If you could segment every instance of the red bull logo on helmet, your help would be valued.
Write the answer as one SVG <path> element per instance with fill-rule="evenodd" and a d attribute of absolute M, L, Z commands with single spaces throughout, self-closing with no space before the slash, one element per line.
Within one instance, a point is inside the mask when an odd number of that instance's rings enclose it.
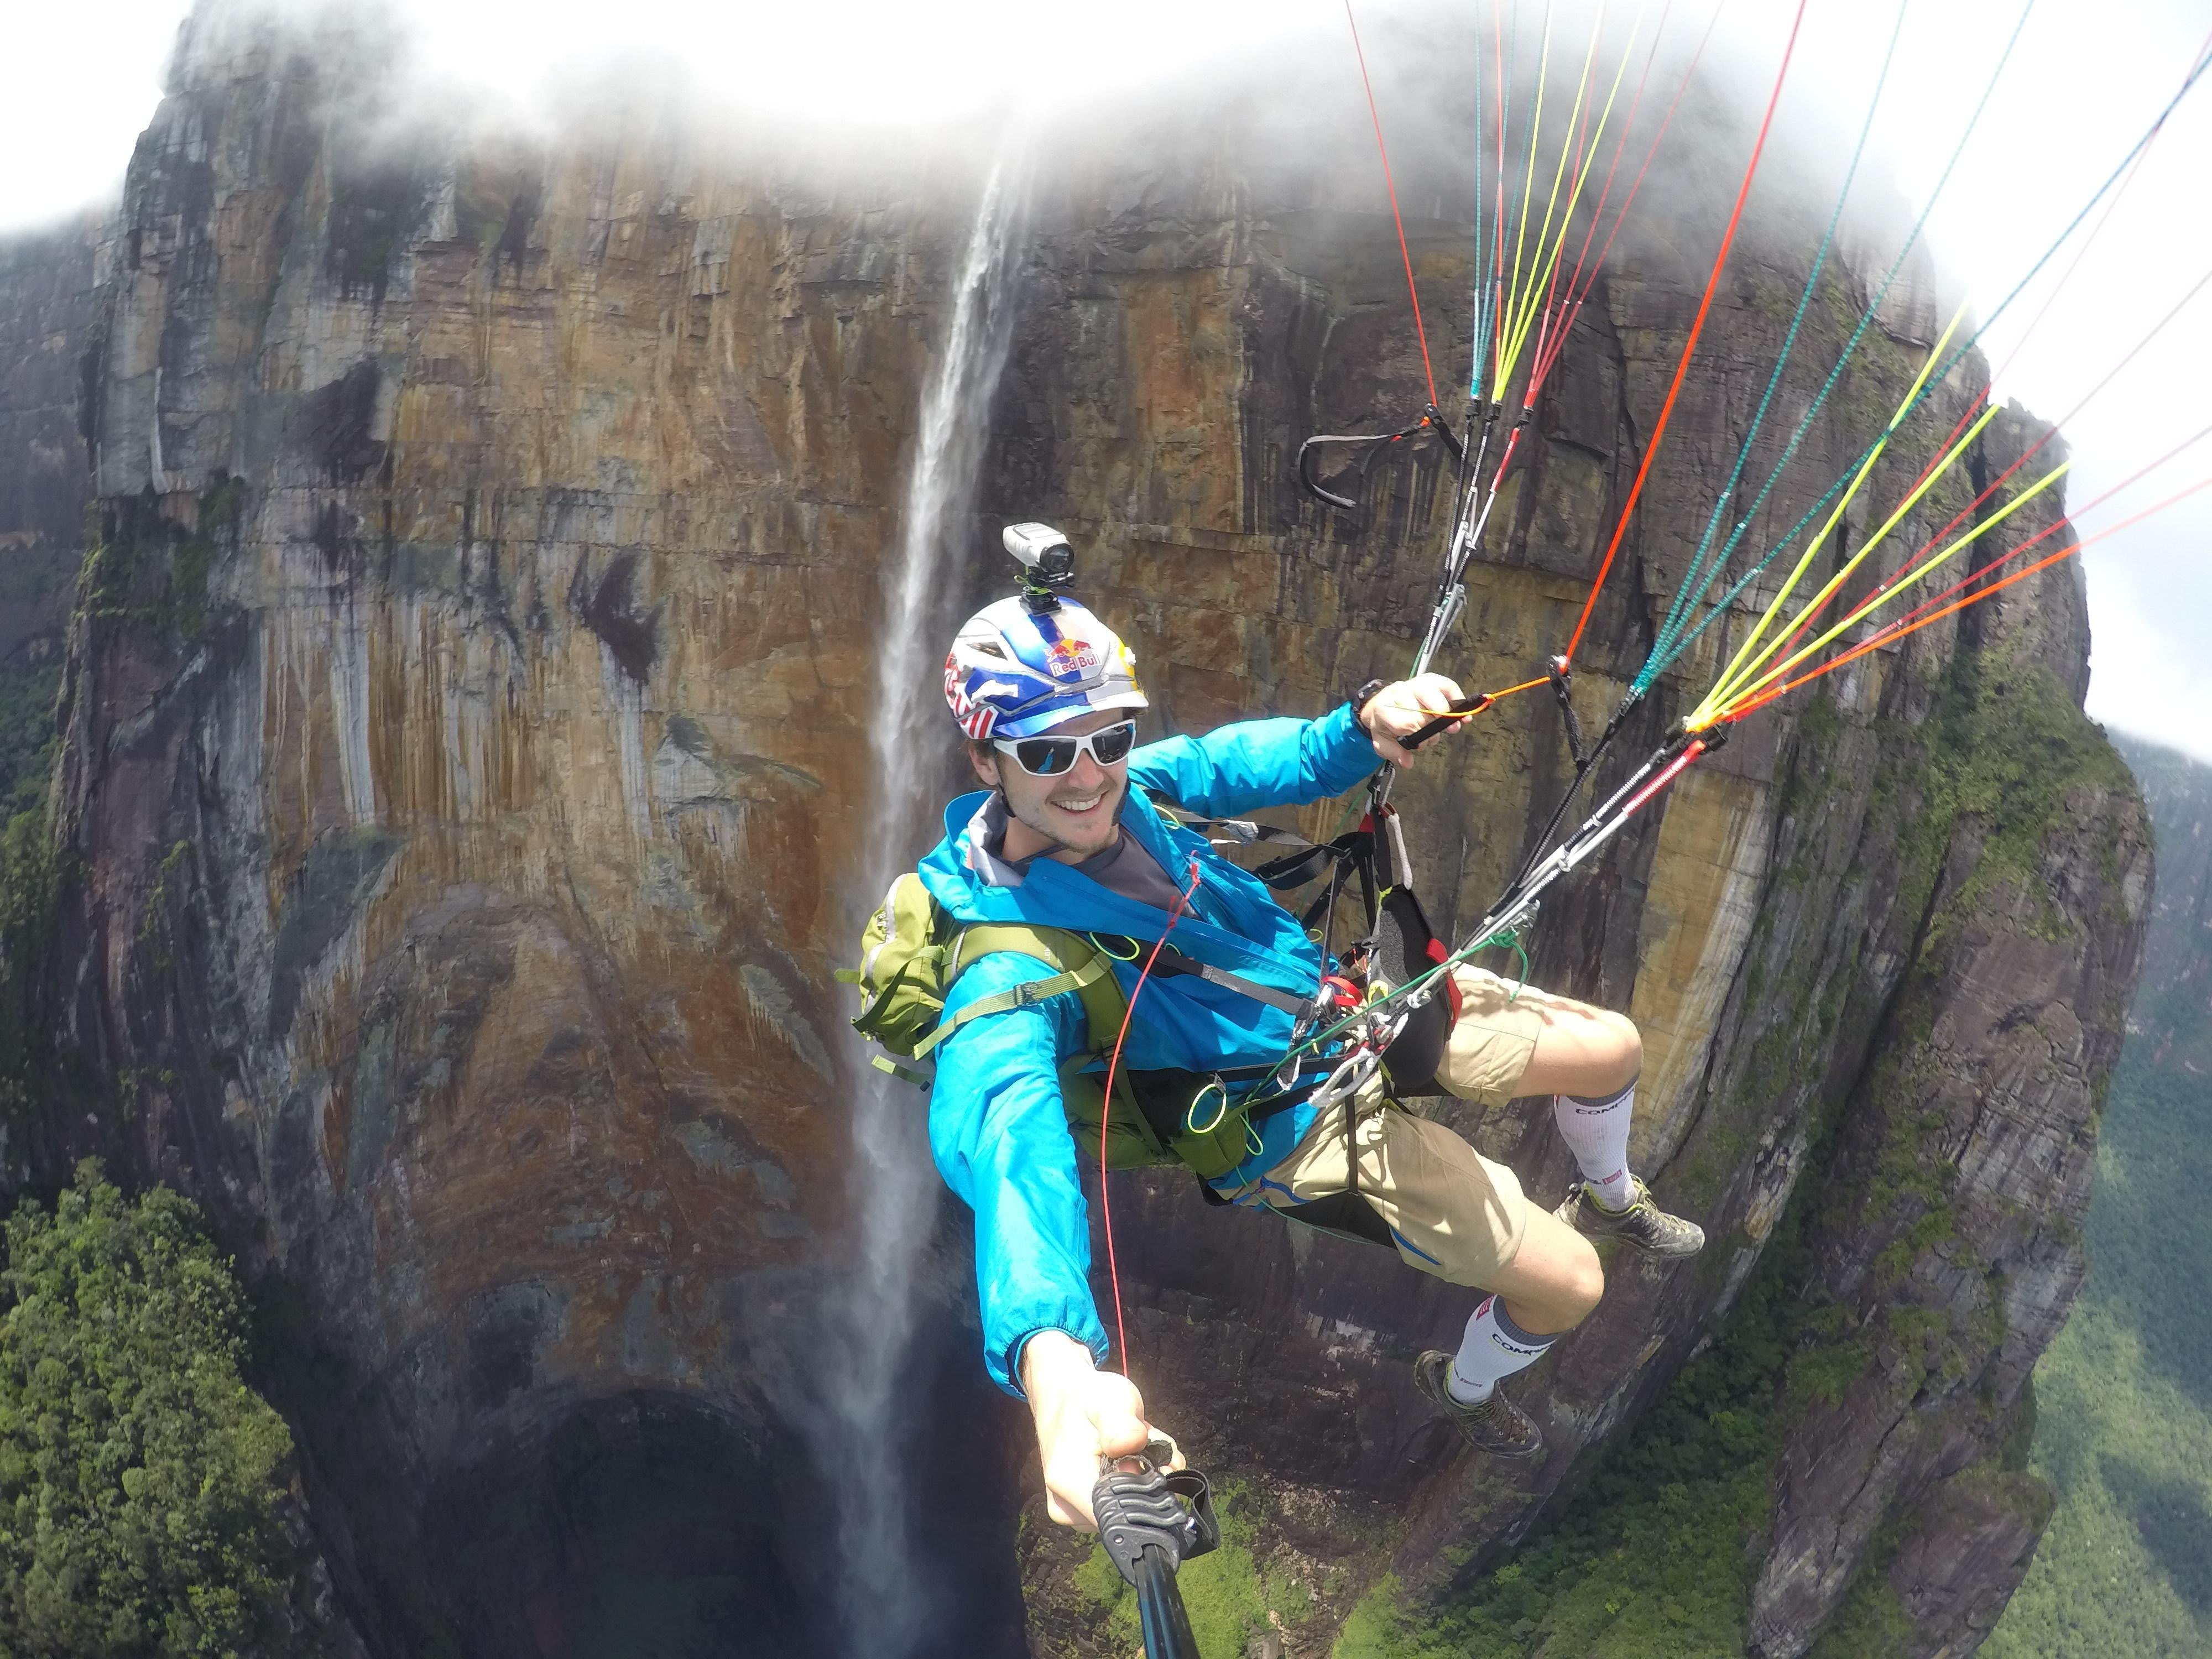
<path fill-rule="evenodd" d="M 1092 645 L 1079 638 L 1063 635 L 1049 641 L 1046 648 L 1046 665 L 1049 673 L 1058 680 L 1080 680 L 1096 673 L 1099 665 L 1098 653 Z"/>

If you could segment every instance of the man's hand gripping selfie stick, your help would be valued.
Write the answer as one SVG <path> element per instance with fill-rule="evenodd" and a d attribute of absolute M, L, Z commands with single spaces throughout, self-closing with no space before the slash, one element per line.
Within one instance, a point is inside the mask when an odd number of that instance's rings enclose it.
<path fill-rule="evenodd" d="M 1176 1578 L 1181 1563 L 1216 1548 L 1220 1536 L 1206 1478 L 1196 1470 L 1168 1468 L 1175 1452 L 1171 1443 L 1156 1437 L 1141 1453 L 1107 1462 L 1091 1498 L 1101 1542 L 1137 1595 L 1139 1624 L 1148 1659 L 1200 1659 Z"/>

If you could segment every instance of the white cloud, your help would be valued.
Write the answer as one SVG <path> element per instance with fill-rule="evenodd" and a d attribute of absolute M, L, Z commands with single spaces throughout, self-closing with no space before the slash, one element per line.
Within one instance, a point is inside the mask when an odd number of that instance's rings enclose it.
<path fill-rule="evenodd" d="M 160 100 L 161 71 L 185 7 L 185 0 L 4 0 L 5 58 L 0 64 L 0 231 L 45 222 L 114 198 L 136 140 Z"/>
<path fill-rule="evenodd" d="M 1111 9 L 1040 6 L 1035 0 L 820 1 L 392 0 L 381 9 L 416 32 L 422 66 L 484 109 L 559 111 L 565 88 L 619 61 L 707 90 L 731 106 L 855 129 L 1006 109 L 1065 110 L 1071 101 L 1253 52 L 1258 43 L 1300 31 L 1351 64 L 1340 0 L 1123 0 Z M 2212 21 L 2200 0 L 2039 0 L 1990 108 L 1933 216 L 1929 234 L 1946 267 L 1987 311 L 2003 296 L 2123 155 L 2182 76 Z M 111 194 L 158 96 L 158 76 L 185 0 L 6 1 L 9 54 L 0 88 L 0 230 L 50 218 Z M 2162 135 L 2080 268 L 2014 357 L 2018 337 L 2073 256 L 2063 252 L 1994 328 L 1986 343 L 2004 368 L 2000 389 L 2048 419 L 2063 414 L 2212 262 L 2212 216 L 2202 210 L 2212 164 L 2212 75 Z M 2202 753 L 2212 710 L 2201 630 L 2212 596 L 2203 576 L 2212 514 L 2200 511 L 2125 531 L 2093 551 L 2087 580 L 2098 640 L 2091 707 L 2111 723 Z M 1916 207 L 1932 187 L 2018 10 L 2013 0 L 1913 0 L 1875 133 L 1875 153 Z M 2069 423 L 2075 501 L 2085 499 L 2205 422 L 2201 388 L 2212 382 L 2212 291 Z M 1841 2 L 1812 6 L 1784 109 L 1856 134 L 1894 11 Z M 1732 7 L 1723 48 L 1747 84 L 1764 88 L 1790 9 Z M 2212 471 L 2199 450 L 2114 506 L 2120 514 Z M 1358 0 L 1376 33 L 1407 1 Z M 1673 32 L 1692 35 L 1711 6 L 1676 4 Z"/>

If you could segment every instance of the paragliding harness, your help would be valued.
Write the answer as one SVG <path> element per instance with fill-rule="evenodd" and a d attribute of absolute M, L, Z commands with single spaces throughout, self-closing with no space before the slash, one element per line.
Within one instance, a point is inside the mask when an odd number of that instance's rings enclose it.
<path fill-rule="evenodd" d="M 1137 958 L 1139 941 L 1024 923 L 959 923 L 936 901 L 915 872 L 895 879 L 863 933 L 861 963 L 836 975 L 859 988 L 863 1004 L 853 1026 L 899 1059 L 927 1061 L 936 1048 L 969 1022 L 1073 992 L 1082 1003 L 1086 1027 L 1085 1044 L 1060 1067 L 1063 1109 L 1079 1147 L 1097 1149 L 1104 1120 L 1106 1169 L 1182 1163 L 1206 1182 L 1228 1173 L 1256 1151 L 1255 1125 L 1325 1091 L 1327 1076 L 1290 1074 L 1274 1064 L 1211 1070 L 1121 1068 L 1115 1078 L 1114 1112 L 1106 1114 L 1102 1062 L 1124 1024 L 1128 1000 L 1111 964 Z M 1156 978 L 1193 975 L 1292 1014 L 1300 1036 L 1321 1018 L 1356 1009 L 1374 988 L 1398 984 L 1443 958 L 1444 949 L 1410 889 L 1391 878 L 1406 863 L 1395 811 L 1385 806 L 1379 836 L 1371 819 L 1327 845 L 1249 820 L 1189 818 L 1161 804 L 1169 820 L 1220 843 L 1281 847 L 1286 850 L 1251 872 L 1279 893 L 1328 879 L 1301 919 L 1310 933 L 1333 916 L 1339 896 L 1356 879 L 1369 926 L 1311 998 L 1261 984 L 1162 945 L 1150 970 Z M 1456 1011 L 1456 988 L 1409 1011 L 1377 1055 L 1394 1094 L 1428 1093 Z M 1034 957 L 1053 969 L 1051 975 L 974 1000 L 946 1018 L 945 1006 L 960 975 L 984 956 L 1005 951 Z M 926 1088 L 933 1074 L 877 1055 L 877 1068 Z"/>
<path fill-rule="evenodd" d="M 1084 1006 L 1085 1046 L 1062 1065 L 1060 1079 L 1064 1110 L 1079 1146 L 1095 1152 L 1105 1124 L 1105 1168 L 1116 1169 L 1181 1163 L 1206 1179 L 1225 1174 L 1251 1154 L 1249 1126 L 1305 1098 L 1310 1089 L 1295 1089 L 1257 1106 L 1232 1097 L 1267 1079 L 1274 1066 L 1231 1067 L 1207 1073 L 1176 1069 L 1121 1070 L 1115 1081 L 1115 1111 L 1106 1114 L 1103 1060 L 1122 1027 L 1128 1001 L 1111 964 L 1135 957 L 1138 941 L 1022 923 L 960 923 L 939 905 L 915 872 L 899 876 L 866 927 L 861 964 L 836 976 L 860 988 L 863 1006 L 852 1024 L 896 1056 L 923 1061 L 955 1031 L 973 1020 L 1073 992 Z M 988 954 L 1007 951 L 1032 957 L 1054 970 L 1050 975 L 978 999 L 945 1018 L 945 1004 L 961 973 Z M 1241 977 L 1164 946 L 1152 970 L 1156 975 L 1194 975 L 1300 1017 L 1309 1010 L 1308 999 Z M 926 1088 L 933 1075 L 878 1055 L 877 1067 Z"/>
<path fill-rule="evenodd" d="M 1461 990 L 1449 972 L 1408 993 L 1402 988 L 1444 964 L 1448 953 L 1411 886 L 1401 819 L 1387 800 L 1387 767 L 1370 786 L 1368 809 L 1357 828 L 1324 845 L 1243 820 L 1183 820 L 1183 827 L 1221 839 L 1282 845 L 1289 849 L 1250 872 L 1279 895 L 1326 878 L 1300 917 L 1302 927 L 1329 954 L 1338 903 L 1356 882 L 1364 924 L 1362 935 L 1340 951 L 1314 1003 L 1294 1026 L 1279 1074 L 1294 1078 L 1316 1027 L 1328 1019 L 1338 1035 L 1328 1048 L 1326 1079 L 1302 1097 L 1322 1115 L 1341 1105 L 1347 1183 L 1344 1194 L 1300 1206 L 1304 1221 L 1367 1242 L 1389 1243 L 1380 1218 L 1359 1197 L 1356 1137 L 1364 1095 L 1378 1081 L 1384 1106 L 1439 1091 L 1436 1076 L 1461 1008 Z M 1418 747 L 1462 716 L 1448 713 L 1410 735 L 1401 746 Z M 1355 710 L 1382 688 L 1371 681 L 1352 695 Z M 1209 1203 L 1229 1203 L 1208 1185 L 1202 1188 Z"/>

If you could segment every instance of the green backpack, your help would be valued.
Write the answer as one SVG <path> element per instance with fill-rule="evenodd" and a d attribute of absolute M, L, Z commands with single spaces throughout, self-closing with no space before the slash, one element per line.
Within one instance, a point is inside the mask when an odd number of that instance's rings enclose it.
<path fill-rule="evenodd" d="M 1251 1151 L 1246 1109 L 1231 1105 L 1221 1078 L 1183 1071 L 1117 1071 L 1112 1116 L 1105 1115 L 1102 1060 L 1113 1046 L 1127 1014 L 1127 1000 L 1112 971 L 1112 957 L 1091 935 L 1020 923 L 959 923 L 937 902 L 915 872 L 899 875 L 863 931 L 861 963 L 836 976 L 859 988 L 862 1006 L 854 1027 L 898 1058 L 923 1060 L 956 1030 L 974 1019 L 1073 991 L 1082 1002 L 1088 1029 L 1085 1048 L 1061 1066 L 1060 1090 L 1068 1126 L 1085 1156 L 1098 1156 L 1102 1119 L 1106 1121 L 1104 1167 L 1115 1169 L 1182 1163 L 1207 1178 L 1227 1173 Z M 944 1021 L 945 1002 L 961 971 L 985 956 L 1004 951 L 1035 957 L 1054 970 L 1051 976 L 977 1000 Z M 875 1066 L 925 1088 L 931 1076 L 878 1054 Z"/>

